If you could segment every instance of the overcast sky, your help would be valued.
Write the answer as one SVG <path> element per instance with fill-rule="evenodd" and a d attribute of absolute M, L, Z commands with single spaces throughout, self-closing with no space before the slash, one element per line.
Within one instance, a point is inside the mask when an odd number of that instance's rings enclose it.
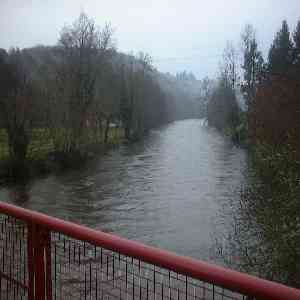
<path fill-rule="evenodd" d="M 222 52 L 227 40 L 232 40 L 238 45 L 241 31 L 246 23 L 252 23 L 256 29 L 261 48 L 266 53 L 275 33 L 279 28 L 283 19 L 287 20 L 292 31 L 300 15 L 300 0 L 169 0 L 118 0 L 66 0 L 0 0 L 0 47 L 7 49 L 12 46 L 29 47 L 38 44 L 55 44 L 58 39 L 59 33 L 64 24 L 71 24 L 82 10 L 95 19 L 100 26 L 109 21 L 115 29 L 115 37 L 117 41 L 117 47 L 120 51 L 136 53 L 142 51 L 149 53 L 154 59 L 155 66 L 161 71 L 175 73 L 183 70 L 192 71 L 198 78 L 215 75 Z"/>

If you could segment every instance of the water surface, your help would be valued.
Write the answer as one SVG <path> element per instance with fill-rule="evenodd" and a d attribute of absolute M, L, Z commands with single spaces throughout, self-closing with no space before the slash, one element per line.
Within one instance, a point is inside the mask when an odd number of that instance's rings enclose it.
<path fill-rule="evenodd" d="M 205 126 L 202 120 L 185 120 L 172 123 L 151 132 L 140 142 L 130 145 L 124 145 L 78 169 L 36 180 L 27 185 L 0 189 L 0 199 L 68 220 L 74 221 L 125 237 L 178 252 L 177 253 L 211 261 L 210 250 L 214 245 L 215 222 L 219 211 L 227 202 L 237 196 L 237 191 L 245 179 L 246 161 L 246 152 L 235 146 L 225 137 Z"/>

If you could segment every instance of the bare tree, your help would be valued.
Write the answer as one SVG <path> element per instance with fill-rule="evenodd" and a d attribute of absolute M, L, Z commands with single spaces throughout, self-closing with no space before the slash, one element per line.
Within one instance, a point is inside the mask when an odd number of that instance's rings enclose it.
<path fill-rule="evenodd" d="M 234 90 L 236 86 L 238 78 L 238 54 L 232 42 L 228 41 L 224 50 L 223 56 L 223 60 L 220 67 L 221 71 L 221 76 L 231 87 Z"/>
<path fill-rule="evenodd" d="M 145 118 L 147 102 L 151 101 L 149 97 L 150 92 L 148 91 L 151 84 L 151 76 L 153 69 L 151 65 L 151 57 L 148 55 L 140 52 L 137 57 L 131 56 L 129 63 L 123 65 L 121 71 L 122 76 L 120 110 L 121 117 L 125 130 L 125 135 L 127 139 L 136 139 L 143 135 L 143 133 L 147 130 L 146 126 Z M 154 91 L 152 91 L 153 95 Z"/>
<path fill-rule="evenodd" d="M 149 84 L 149 80 L 148 76 L 152 69 L 152 60 L 151 55 L 140 52 L 136 58 L 137 63 L 136 64 L 136 69 L 134 75 L 135 100 L 134 119 L 135 123 L 135 127 L 134 131 L 136 136 L 139 137 L 143 135 L 145 130 L 146 130 L 145 125 L 145 111 L 146 103 L 148 99 L 147 89 Z"/>
<path fill-rule="evenodd" d="M 262 53 L 258 49 L 258 45 L 255 31 L 252 25 L 247 24 L 244 29 L 241 36 L 242 42 L 243 62 L 242 67 L 244 71 L 244 81 L 242 85 L 242 88 L 247 100 L 247 104 L 250 105 L 254 98 L 261 74 L 263 67 L 263 60 Z"/>
<path fill-rule="evenodd" d="M 68 147 L 70 151 L 78 150 L 83 131 L 87 124 L 87 115 L 90 107 L 95 100 L 97 83 L 101 76 L 101 66 L 106 58 L 107 53 L 113 48 L 112 35 L 112 29 L 107 25 L 101 30 L 95 24 L 94 20 L 89 18 L 83 12 L 72 26 L 63 27 L 59 42 L 62 56 L 62 61 L 57 71 L 57 80 L 60 93 L 60 97 L 59 101 L 65 102 L 65 109 L 62 120 L 62 124 L 67 130 L 68 141 L 69 141 Z"/>
<path fill-rule="evenodd" d="M 0 85 L 0 114 L 2 122 L 2 126 L 5 128 L 7 133 L 10 158 L 12 161 L 12 165 L 18 169 L 23 168 L 30 139 L 35 117 L 36 101 L 38 94 L 37 88 L 28 69 L 26 66 L 23 52 L 18 49 L 12 49 L 9 53 L 1 56 Z"/>
<path fill-rule="evenodd" d="M 210 79 L 207 77 L 205 77 L 201 82 L 200 91 L 200 95 L 199 99 L 200 105 L 200 115 L 203 116 L 207 116 L 207 108 L 209 101 L 210 100 L 214 89 L 214 85 L 215 85 L 214 81 Z"/>
<path fill-rule="evenodd" d="M 120 71 L 117 65 L 108 59 L 105 64 L 102 66 L 103 74 L 99 83 L 97 91 L 98 95 L 97 99 L 95 102 L 95 109 L 100 122 L 102 127 L 103 120 L 105 122 L 104 135 L 104 142 L 107 143 L 111 123 L 114 119 L 118 121 L 120 112 L 120 95 L 121 97 L 120 88 L 121 80 L 120 75 Z M 117 58 L 113 56 L 114 60 Z"/>

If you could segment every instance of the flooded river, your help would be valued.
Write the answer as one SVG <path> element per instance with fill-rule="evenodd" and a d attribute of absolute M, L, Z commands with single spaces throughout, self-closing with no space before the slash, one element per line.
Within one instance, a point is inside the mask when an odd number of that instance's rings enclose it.
<path fill-rule="evenodd" d="M 142 141 L 129 145 L 124 145 L 90 162 L 81 168 L 35 180 L 29 184 L 0 189 L 0 199 L 68 220 L 75 221 L 92 227 L 174 251 L 178 253 L 206 260 L 211 260 L 211 249 L 214 245 L 215 226 L 220 211 L 225 204 L 239 195 L 238 191 L 245 180 L 247 155 L 245 151 L 233 145 L 231 141 L 214 130 L 207 127 L 202 120 L 186 120 L 175 122 L 150 132 Z"/>

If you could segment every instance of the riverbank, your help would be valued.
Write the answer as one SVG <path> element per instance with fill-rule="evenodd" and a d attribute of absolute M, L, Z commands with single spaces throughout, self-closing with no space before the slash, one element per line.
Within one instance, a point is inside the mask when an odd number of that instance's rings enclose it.
<path fill-rule="evenodd" d="M 210 255 L 210 250 L 213 245 L 211 238 L 214 231 L 213 219 L 225 203 L 236 196 L 234 190 L 239 188 L 244 177 L 247 152 L 233 145 L 229 139 L 224 137 L 215 130 L 202 125 L 204 120 L 183 120 L 169 123 L 151 131 L 142 139 L 134 143 L 123 143 L 118 147 L 87 161 L 81 167 L 36 178 L 28 183 L 2 186 L 0 196 L 3 200 L 67 220 L 72 221 L 156 246 L 175 251 L 181 254 L 213 262 Z"/>
<path fill-rule="evenodd" d="M 238 270 L 271 280 L 277 281 L 300 289 L 300 220 L 299 216 L 300 204 L 300 162 L 296 152 L 288 147 L 275 148 L 269 145 L 255 145 L 248 151 L 248 159 L 249 177 L 246 183 L 240 189 L 238 198 L 227 203 L 219 224 L 223 228 L 226 222 L 227 234 L 220 234 L 221 229 L 217 230 L 216 237 L 215 255 L 223 263 Z"/>
<path fill-rule="evenodd" d="M 15 169 L 14 165 L 10 159 L 7 135 L 4 130 L 0 130 L 0 184 L 12 182 L 16 182 L 26 180 L 35 177 L 48 174 L 52 172 L 57 172 L 76 167 L 99 155 L 103 154 L 122 143 L 124 140 L 124 131 L 122 128 L 112 127 L 109 131 L 105 140 L 104 134 L 92 132 L 86 135 L 86 138 L 75 151 L 70 152 L 63 148 L 64 140 L 64 135 L 61 135 L 60 142 L 56 135 L 54 138 L 53 135 L 49 130 L 37 129 L 33 131 L 28 148 L 25 161 Z"/>
<path fill-rule="evenodd" d="M 289 174 L 285 171 L 288 162 L 291 167 L 297 165 L 281 153 L 281 163 L 275 167 L 274 160 L 279 155 L 267 148 L 261 154 L 264 164 L 254 161 L 253 153 L 233 144 L 230 139 L 214 129 L 204 125 L 202 120 L 184 120 L 174 122 L 153 130 L 141 140 L 134 143 L 123 143 L 117 148 L 89 160 L 80 167 L 70 169 L 66 172 L 53 172 L 46 176 L 37 177 L 29 182 L 1 186 L 0 191 L 0 199 L 54 216 L 126 237 L 193 257 L 224 265 L 266 278 L 299 287 L 300 269 L 299 247 L 300 243 L 299 218 L 299 176 L 284 184 L 286 178 L 279 173 Z M 263 182 L 258 170 L 253 167 L 259 168 L 267 174 L 271 174 L 283 183 Z M 285 186 L 295 186 L 290 192 L 285 192 Z M 298 188 L 294 185 L 298 182 Z M 219 256 L 215 256 L 215 250 Z"/>

